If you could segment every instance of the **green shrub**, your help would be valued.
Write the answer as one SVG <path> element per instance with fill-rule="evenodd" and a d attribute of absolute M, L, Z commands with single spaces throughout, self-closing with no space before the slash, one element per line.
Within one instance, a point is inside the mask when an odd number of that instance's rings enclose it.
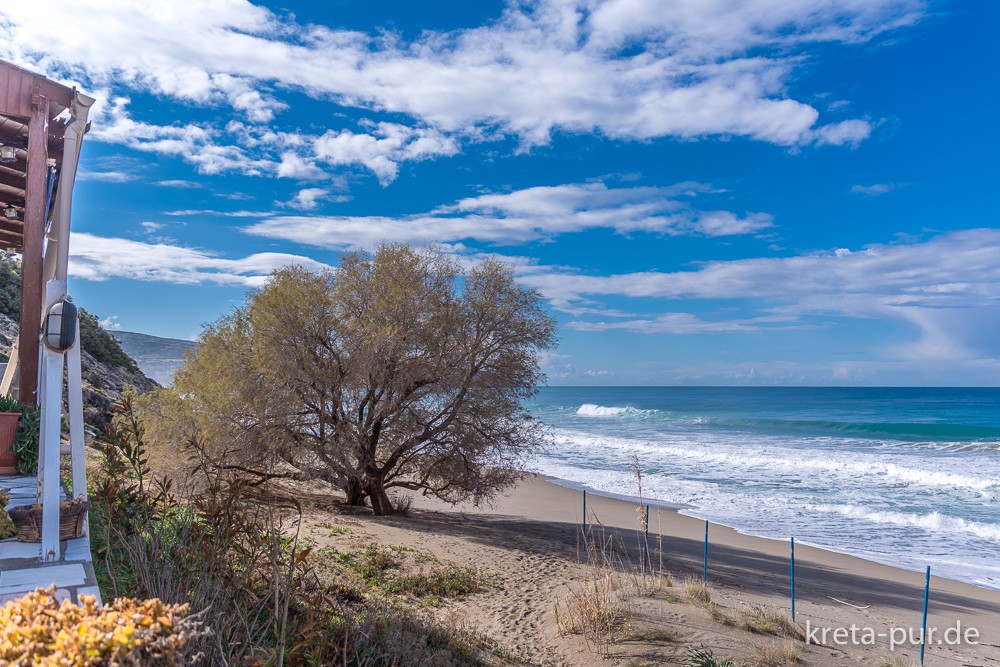
<path fill-rule="evenodd" d="M 500 651 L 481 635 L 434 621 L 431 617 L 359 582 L 360 573 L 383 582 L 399 563 L 402 551 L 372 546 L 359 555 L 324 550 L 325 561 L 313 555 L 307 541 L 297 536 L 302 517 L 301 505 L 277 488 L 267 474 L 227 464 L 225 455 L 210 457 L 195 439 L 185 450 L 193 463 L 192 495 L 178 498 L 167 483 L 152 480 L 145 455 L 144 429 L 127 396 L 117 407 L 112 425 L 99 440 L 99 465 L 91 479 L 91 542 L 99 578 L 106 600 L 117 594 L 189 604 L 216 636 L 193 641 L 193 648 L 203 653 L 208 664 L 255 665 L 348 665 L 364 667 L 495 665 Z M 331 570 L 321 577 L 315 566 L 321 562 Z M 445 577 L 439 588 L 455 585 Z"/>
<path fill-rule="evenodd" d="M 703 646 L 689 648 L 687 657 L 685 663 L 685 667 L 735 667 L 731 660 L 720 660 L 715 658 L 711 650 Z"/>
<path fill-rule="evenodd" d="M 40 424 L 40 410 L 37 406 L 21 405 L 20 409 L 21 415 L 12 449 L 18 458 L 18 470 L 21 475 L 32 476 L 37 474 L 39 450 Z"/>

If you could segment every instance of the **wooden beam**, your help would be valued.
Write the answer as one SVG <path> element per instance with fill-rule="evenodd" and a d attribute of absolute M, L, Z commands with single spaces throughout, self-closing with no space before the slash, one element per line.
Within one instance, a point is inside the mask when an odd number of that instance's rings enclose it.
<path fill-rule="evenodd" d="M 19 189 L 23 191 L 25 184 L 25 174 L 20 174 L 14 170 L 0 170 L 0 185 L 3 185 Z"/>
<path fill-rule="evenodd" d="M 5 232 L 15 234 L 19 236 L 23 236 L 24 226 L 18 221 L 11 220 L 0 217 L 0 232 Z"/>
<path fill-rule="evenodd" d="M 20 330 L 20 370 L 19 401 L 29 405 L 38 403 L 38 381 L 41 314 L 43 295 L 43 248 L 45 204 L 47 193 L 46 183 L 48 148 L 47 125 L 49 114 L 49 106 L 47 97 L 37 94 L 32 96 L 31 113 L 29 124 L 26 179 L 26 201 L 25 205 Z"/>
<path fill-rule="evenodd" d="M 43 76 L 33 73 L 4 61 L 0 61 L 0 114 L 23 118 L 28 118 L 34 116 L 31 101 L 32 94 L 38 94 L 51 101 L 53 116 L 71 105 L 74 93 L 73 89 L 54 82 Z"/>

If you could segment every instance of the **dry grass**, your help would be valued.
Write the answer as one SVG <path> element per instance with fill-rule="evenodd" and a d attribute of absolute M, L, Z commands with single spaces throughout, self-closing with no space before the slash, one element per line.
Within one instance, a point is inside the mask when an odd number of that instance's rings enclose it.
<path fill-rule="evenodd" d="M 736 624 L 735 620 L 721 607 L 717 604 L 713 603 L 709 603 L 706 607 L 712 620 L 720 624 L 731 627 Z"/>
<path fill-rule="evenodd" d="M 739 625 L 742 629 L 759 634 L 766 634 L 790 637 L 796 639 L 805 639 L 801 629 L 781 612 L 766 609 L 758 605 L 750 604 L 744 604 L 737 611 Z"/>
<path fill-rule="evenodd" d="M 687 577 L 682 584 L 682 596 L 690 602 L 702 605 L 707 605 L 711 603 L 711 592 L 708 586 L 703 580 L 692 577 Z"/>
<path fill-rule="evenodd" d="M 735 626 L 735 621 L 726 611 L 712 600 L 711 589 L 703 580 L 693 577 L 687 577 L 681 585 L 682 598 L 689 603 L 702 607 L 708 612 L 709 616 L 714 622 L 727 626 Z"/>
<path fill-rule="evenodd" d="M 789 641 L 766 644 L 757 644 L 753 646 L 753 654 L 749 657 L 751 667 L 783 667 L 797 664 L 799 660 L 799 653 L 797 647 Z"/>
<path fill-rule="evenodd" d="M 590 571 L 587 581 L 570 591 L 565 600 L 564 610 L 557 601 L 555 608 L 555 620 L 560 633 L 582 634 L 589 645 L 596 647 L 598 654 L 607 655 L 611 645 L 629 634 L 634 616 L 634 600 L 639 590 L 634 577 L 628 576 L 622 572 L 611 540 L 604 541 L 599 545 L 594 539 L 587 542 Z"/>

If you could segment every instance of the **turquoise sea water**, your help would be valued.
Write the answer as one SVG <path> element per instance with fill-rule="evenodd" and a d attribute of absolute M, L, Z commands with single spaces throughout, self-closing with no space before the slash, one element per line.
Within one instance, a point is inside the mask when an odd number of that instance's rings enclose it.
<path fill-rule="evenodd" d="M 748 534 L 781 539 L 795 536 L 797 541 L 915 570 L 931 565 L 935 574 L 1000 589 L 1000 388 L 871 388 L 553 387 L 544 389 L 528 407 L 534 416 L 552 427 L 553 447 L 534 462 L 537 471 L 605 493 L 635 495 L 635 480 L 629 468 L 629 456 L 637 454 L 644 470 L 644 494 L 691 515 L 721 523 Z"/>

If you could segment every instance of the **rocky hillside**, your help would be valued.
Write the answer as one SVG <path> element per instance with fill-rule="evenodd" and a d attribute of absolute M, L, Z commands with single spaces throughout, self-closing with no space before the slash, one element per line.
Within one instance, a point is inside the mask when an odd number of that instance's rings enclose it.
<path fill-rule="evenodd" d="M 124 352 L 135 361 L 144 374 L 164 386 L 171 384 L 173 375 L 184 363 L 186 353 L 196 346 L 193 341 L 159 337 L 135 332 L 115 331 L 111 334 L 118 340 Z"/>
<path fill-rule="evenodd" d="M 106 425 L 110 417 L 112 407 L 127 386 L 133 386 L 141 393 L 159 386 L 141 371 L 136 362 L 123 351 L 118 341 L 100 326 L 98 318 L 81 307 L 79 311 L 80 317 L 80 335 L 85 422 L 99 430 Z M 6 362 L 12 345 L 17 336 L 19 327 L 21 280 L 21 263 L 17 255 L 7 252 L 0 252 L 0 361 Z"/>
<path fill-rule="evenodd" d="M 103 345 L 88 344 L 88 336 L 81 330 L 81 338 L 84 343 L 81 352 L 84 408 L 84 418 L 86 423 L 98 429 L 103 428 L 109 418 L 112 406 L 127 386 L 132 386 L 142 393 L 156 387 L 157 383 L 149 378 L 118 348 L 119 357 L 105 349 L 109 344 L 101 337 L 100 331 L 93 335 L 95 339 L 102 341 Z M 0 352 L 6 357 L 18 333 L 18 322 L 0 312 Z M 109 335 L 105 334 L 116 347 L 118 343 Z"/>

